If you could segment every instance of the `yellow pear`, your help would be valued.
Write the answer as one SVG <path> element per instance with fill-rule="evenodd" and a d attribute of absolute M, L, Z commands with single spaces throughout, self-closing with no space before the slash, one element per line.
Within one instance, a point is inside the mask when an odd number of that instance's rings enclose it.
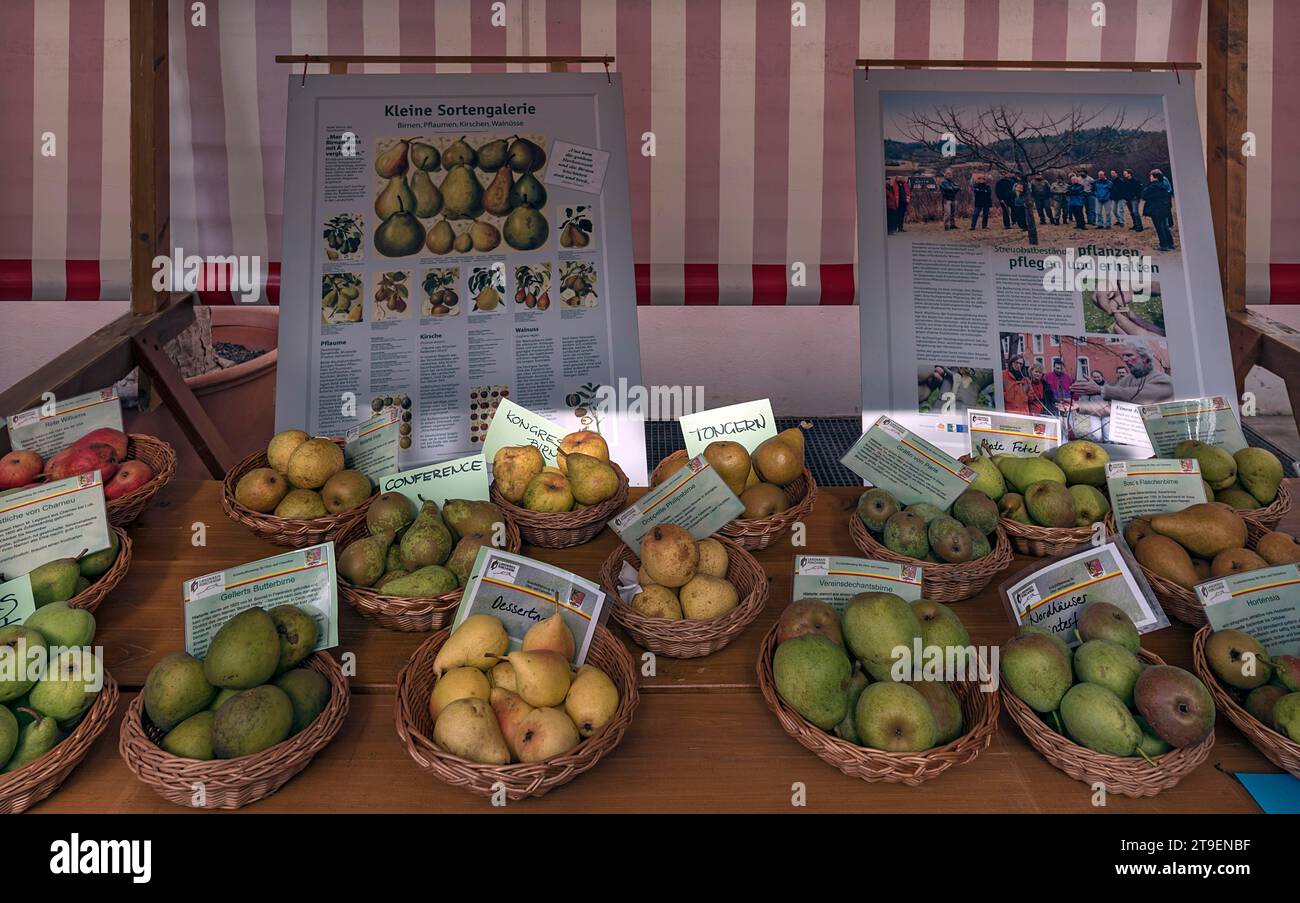
<path fill-rule="evenodd" d="M 562 472 L 567 472 L 566 456 L 571 453 L 581 453 L 606 462 L 610 461 L 607 441 L 598 433 L 587 430 L 579 430 L 568 434 L 562 438 L 558 446 L 557 463 Z"/>
<path fill-rule="evenodd" d="M 565 456 L 565 471 L 572 490 L 574 500 L 585 505 L 594 505 L 609 499 L 617 493 L 619 486 L 619 479 L 617 474 L 607 462 L 583 453 L 573 452 Z"/>
<path fill-rule="evenodd" d="M 529 482 L 545 468 L 545 461 L 540 450 L 532 445 L 501 447 L 493 457 L 492 476 L 498 492 L 508 501 L 517 505 L 522 501 Z"/>
<path fill-rule="evenodd" d="M 451 702 L 442 711 L 434 726 L 433 738 L 436 746 L 453 755 L 483 764 L 505 765 L 511 761 L 511 755 L 494 713 L 489 703 L 479 698 L 463 698 Z"/>
<path fill-rule="evenodd" d="M 512 756 L 516 760 L 521 759 L 518 743 L 521 722 L 534 709 L 515 692 L 501 687 L 496 687 L 491 690 L 489 701 L 500 729 Z"/>
<path fill-rule="evenodd" d="M 519 761 L 525 763 L 539 762 L 570 752 L 580 741 L 578 731 L 574 723 L 565 712 L 553 707 L 538 707 L 527 713 L 520 722 L 516 741 L 519 749 Z"/>
<path fill-rule="evenodd" d="M 721 578 L 726 578 L 729 565 L 729 556 L 725 547 L 717 539 L 707 538 L 698 542 L 699 558 L 698 573 Z"/>
<path fill-rule="evenodd" d="M 646 617 L 659 618 L 670 620 L 681 620 L 683 615 L 678 597 L 674 589 L 651 583 L 643 583 L 641 592 L 636 594 L 630 602 L 633 609 Z"/>
<path fill-rule="evenodd" d="M 749 452 L 739 443 L 727 440 L 719 440 L 708 443 L 703 453 L 704 457 L 737 497 L 744 491 L 748 475 L 752 472 Z"/>
<path fill-rule="evenodd" d="M 752 460 L 755 471 L 762 480 L 780 486 L 788 485 L 802 474 L 804 461 L 804 448 L 801 432 L 797 439 L 791 435 L 789 430 L 763 441 L 753 452 Z"/>
<path fill-rule="evenodd" d="M 522 651 L 547 650 L 557 653 L 567 661 L 572 659 L 576 650 L 575 637 L 563 617 L 562 612 L 557 602 L 556 610 L 552 616 L 532 626 L 526 633 L 522 642 Z"/>
<path fill-rule="evenodd" d="M 699 551 L 697 542 L 687 530 L 675 524 L 659 524 L 652 528 L 642 540 L 640 554 L 644 570 L 653 582 L 666 587 L 680 587 L 689 582 L 696 574 L 699 563 Z"/>
<path fill-rule="evenodd" d="M 585 664 L 577 672 L 565 700 L 565 711 L 575 724 L 582 737 L 589 738 L 601 730 L 612 718 L 617 710 L 619 702 L 618 689 L 607 675 L 597 667 Z"/>
<path fill-rule="evenodd" d="M 301 429 L 289 429 L 276 434 L 270 441 L 267 448 L 268 462 L 273 469 L 282 475 L 287 472 L 289 458 L 298 447 L 312 437 Z"/>
<path fill-rule="evenodd" d="M 434 660 L 434 673 L 437 678 L 450 669 L 465 666 L 487 670 L 509 649 L 509 638 L 501 621 L 487 614 L 472 614 L 454 630 L 439 650 Z"/>
<path fill-rule="evenodd" d="M 451 702 L 457 699 L 473 697 L 488 701 L 491 688 L 485 675 L 477 668 L 465 666 L 451 669 L 437 679 L 431 692 L 429 707 L 431 717 L 436 721 L 441 711 Z"/>
<path fill-rule="evenodd" d="M 492 667 L 487 673 L 490 684 L 495 688 L 499 687 L 517 693 L 517 683 L 513 665 L 506 661 L 501 661 Z"/>
<path fill-rule="evenodd" d="M 504 656 L 514 667 L 518 694 L 530 705 L 538 707 L 556 706 L 563 702 L 570 685 L 570 664 L 568 659 L 555 652 L 548 650 L 520 651 Z"/>
<path fill-rule="evenodd" d="M 683 615 L 687 619 L 706 620 L 720 617 L 735 608 L 738 604 L 739 598 L 736 588 L 727 580 L 698 573 L 694 578 L 681 588 L 679 594 Z"/>

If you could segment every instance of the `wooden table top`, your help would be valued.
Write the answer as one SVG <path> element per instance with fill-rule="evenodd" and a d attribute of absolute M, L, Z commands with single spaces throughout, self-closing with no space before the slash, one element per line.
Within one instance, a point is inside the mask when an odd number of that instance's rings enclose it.
<path fill-rule="evenodd" d="M 790 599 L 794 549 L 787 536 L 757 555 L 772 582 L 768 605 L 755 622 L 726 648 L 706 658 L 678 661 L 658 657 L 655 676 L 643 678 L 640 708 L 622 743 L 593 769 L 543 798 L 511 803 L 509 809 L 544 812 L 792 812 L 793 784 L 804 784 L 808 812 L 1084 812 L 1094 810 L 1090 788 L 1065 776 L 1034 751 L 1004 711 L 992 744 L 979 758 L 916 788 L 851 779 L 813 755 L 785 733 L 759 693 L 754 667 L 761 639 Z M 393 694 L 397 673 L 426 635 L 384 631 L 341 603 L 339 652 L 355 653 L 357 669 L 349 718 L 336 739 L 278 793 L 240 812 L 491 812 L 489 800 L 441 783 L 416 767 L 395 732 Z M 129 572 L 97 611 L 107 666 L 124 689 L 118 719 L 158 658 L 183 647 L 180 587 L 185 579 L 281 552 L 224 516 L 218 482 L 178 480 L 165 488 L 131 529 L 134 556 Z M 1277 772 L 1223 716 L 1218 717 L 1216 745 L 1205 763 L 1174 788 L 1142 801 L 1111 795 L 1103 812 L 1256 812 L 1258 808 L 1227 771 Z M 62 787 L 33 812 L 182 812 L 136 780 L 118 756 L 116 720 Z M 805 553 L 859 555 L 846 526 L 860 489 L 822 488 L 808 525 Z M 978 596 L 954 605 L 976 644 L 1000 644 L 1013 632 L 996 591 L 1002 577 Z M 524 547 L 523 552 L 593 579 L 618 540 L 608 529 L 589 544 L 564 551 Z M 1144 645 L 1170 663 L 1191 669 L 1192 628 L 1176 624 L 1143 638 Z M 1029 561 L 1019 558 L 1007 576 Z M 643 652 L 628 638 L 635 657 Z"/>

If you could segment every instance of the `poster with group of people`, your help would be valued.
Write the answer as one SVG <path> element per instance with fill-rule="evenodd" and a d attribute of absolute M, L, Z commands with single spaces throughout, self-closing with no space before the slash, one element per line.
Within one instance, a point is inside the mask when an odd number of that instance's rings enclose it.
<path fill-rule="evenodd" d="M 1125 455 L 1110 432 L 1112 403 L 1146 404 L 1234 391 L 1192 82 L 1171 73 L 873 71 L 856 88 L 860 261 L 879 261 L 880 266 L 860 266 L 864 424 L 885 412 L 953 454 L 968 451 L 967 410 L 992 409 L 1061 419 L 1063 438 L 1089 438 Z M 876 368 L 888 359 L 888 380 Z"/>
<path fill-rule="evenodd" d="M 621 88 L 616 76 L 549 74 L 341 75 L 290 78 L 283 284 L 280 323 L 277 429 L 302 428 L 318 435 L 343 436 L 373 415 L 393 408 L 400 419 L 398 470 L 410 469 L 482 450 L 489 426 L 508 399 L 568 430 L 588 429 L 602 433 L 633 479 L 644 476 L 643 424 L 603 405 L 602 388 L 641 384 Z"/>

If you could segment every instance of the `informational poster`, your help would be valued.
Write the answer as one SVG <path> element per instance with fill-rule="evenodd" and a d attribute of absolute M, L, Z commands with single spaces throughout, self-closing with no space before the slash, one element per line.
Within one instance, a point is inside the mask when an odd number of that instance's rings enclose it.
<path fill-rule="evenodd" d="M 1113 405 L 1155 405 L 1180 398 L 1233 397 L 1234 388 L 1192 78 L 1166 73 L 926 70 L 874 70 L 855 80 L 859 229 L 859 275 L 864 426 L 885 412 L 955 456 L 968 450 L 967 410 L 986 409 L 1060 420 L 1062 440 L 1087 439 L 1104 444 L 1115 458 L 1150 454 L 1113 430 Z"/>
<path fill-rule="evenodd" d="M 485 450 L 484 439 L 498 409 L 507 398 L 569 430 L 587 429 L 601 433 L 633 484 L 646 484 L 643 423 L 606 403 L 620 384 L 641 385 L 621 83 L 617 74 L 463 74 L 295 76 L 289 79 L 284 241 L 277 394 L 277 429 L 302 428 L 314 434 L 342 436 L 397 399 L 404 412 L 396 469 L 405 470 Z"/>

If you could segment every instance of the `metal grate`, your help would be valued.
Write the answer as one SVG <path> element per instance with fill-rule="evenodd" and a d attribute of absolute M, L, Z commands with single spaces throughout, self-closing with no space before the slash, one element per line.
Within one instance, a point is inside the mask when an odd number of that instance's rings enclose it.
<path fill-rule="evenodd" d="M 847 417 L 816 418 L 776 417 L 777 430 L 795 427 L 805 420 L 813 425 L 806 429 L 805 460 L 819 486 L 860 486 L 862 480 L 839 462 L 842 457 L 862 433 L 861 417 Z M 645 434 L 647 462 L 650 470 L 667 455 L 685 447 L 680 428 L 676 421 L 646 421 Z"/>

